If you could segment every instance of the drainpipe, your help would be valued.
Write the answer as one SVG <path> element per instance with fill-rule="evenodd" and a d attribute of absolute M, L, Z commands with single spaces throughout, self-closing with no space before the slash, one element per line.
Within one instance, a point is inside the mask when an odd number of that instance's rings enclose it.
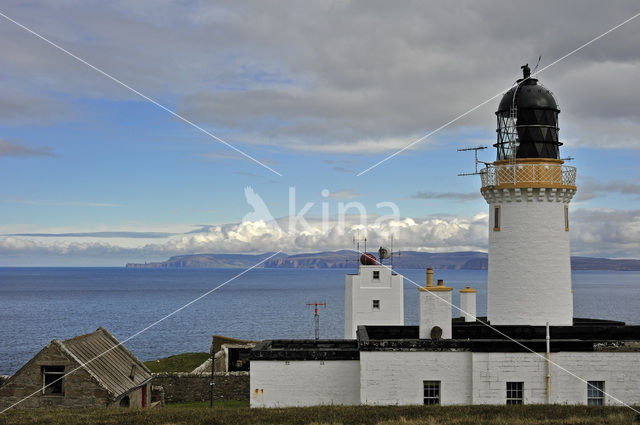
<path fill-rule="evenodd" d="M 550 333 L 549 322 L 546 322 L 546 364 L 547 368 L 546 377 L 546 400 L 547 404 L 550 404 L 551 398 L 551 370 L 550 347 Z"/>

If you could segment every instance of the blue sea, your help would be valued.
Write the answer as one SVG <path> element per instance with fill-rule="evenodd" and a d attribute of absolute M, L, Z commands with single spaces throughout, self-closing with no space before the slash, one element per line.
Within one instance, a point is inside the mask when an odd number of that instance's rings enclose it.
<path fill-rule="evenodd" d="M 136 269 L 114 268 L 0 268 L 0 374 L 12 374 L 53 338 L 64 339 L 92 331 L 103 325 L 122 341 L 240 273 L 238 269 Z M 144 361 L 187 351 L 208 351 L 213 333 L 252 340 L 279 338 L 314 338 L 313 309 L 307 306 L 307 302 L 326 302 L 327 306 L 319 310 L 321 338 L 342 338 L 344 314 L 344 274 L 355 270 L 254 269 L 232 281 L 130 340 L 125 345 Z M 575 315 L 579 317 L 594 317 L 624 321 L 630 324 L 640 324 L 640 272 L 576 271 L 573 276 Z M 478 315 L 486 314 L 487 271 L 455 270 L 436 270 L 434 277 L 457 289 L 470 285 L 478 290 Z M 416 286 L 405 279 L 405 324 L 418 324 L 418 306 Z M 425 270 L 398 270 L 407 277 L 422 286 L 425 280 Z M 454 294 L 454 304 L 458 305 L 457 290 Z"/>

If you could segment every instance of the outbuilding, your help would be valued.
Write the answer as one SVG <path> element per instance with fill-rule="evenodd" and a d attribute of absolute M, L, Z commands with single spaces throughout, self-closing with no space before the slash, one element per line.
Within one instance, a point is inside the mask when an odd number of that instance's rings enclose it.
<path fill-rule="evenodd" d="M 144 408 L 149 404 L 152 375 L 145 365 L 104 328 L 100 327 L 94 332 L 62 341 L 54 339 L 13 375 L 7 381 L 0 389 L 0 408 L 14 407 L 25 408 L 52 407 L 79 408 L 105 406 L 114 406 Z"/>

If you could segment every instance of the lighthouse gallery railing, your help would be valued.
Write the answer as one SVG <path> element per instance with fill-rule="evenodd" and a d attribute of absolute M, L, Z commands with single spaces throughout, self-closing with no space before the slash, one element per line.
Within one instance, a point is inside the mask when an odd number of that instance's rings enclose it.
<path fill-rule="evenodd" d="M 480 172 L 482 183 L 482 187 L 499 186 L 512 186 L 521 185 L 525 186 L 529 185 L 534 186 L 538 185 L 561 186 L 575 186 L 576 180 L 576 167 L 552 164 L 509 164 L 497 165 L 489 164 Z"/>

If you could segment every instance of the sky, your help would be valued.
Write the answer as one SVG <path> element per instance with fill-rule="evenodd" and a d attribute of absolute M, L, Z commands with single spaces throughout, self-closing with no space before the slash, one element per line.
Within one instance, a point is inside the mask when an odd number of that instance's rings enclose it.
<path fill-rule="evenodd" d="M 256 2 L 232 1 L 4 1 L 0 7 L 0 206 L 0 266 L 121 266 L 128 262 L 160 261 L 175 255 L 205 253 L 305 252 L 353 248 L 353 235 L 367 236 L 373 245 L 389 243 L 390 228 L 379 219 L 397 213 L 396 248 L 438 252 L 487 249 L 487 205 L 480 195 L 480 177 L 457 175 L 474 169 L 473 153 L 456 149 L 484 145 L 480 160 L 495 161 L 495 111 L 502 95 L 520 76 L 523 63 L 544 70 L 535 76 L 554 93 L 560 107 L 561 156 L 578 169 L 578 193 L 571 203 L 571 254 L 615 258 L 640 258 L 640 50 L 640 16 L 562 60 L 557 60 L 640 12 L 635 1 L 384 2 L 380 1 Z M 68 55 L 10 20 L 14 20 L 86 62 Z M 370 167 L 431 132 L 430 136 L 365 172 Z"/>

